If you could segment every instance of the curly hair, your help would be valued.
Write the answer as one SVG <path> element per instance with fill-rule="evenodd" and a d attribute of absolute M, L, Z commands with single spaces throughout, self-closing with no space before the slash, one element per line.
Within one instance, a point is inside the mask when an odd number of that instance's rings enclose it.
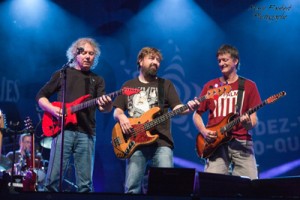
<path fill-rule="evenodd" d="M 71 45 L 66 52 L 66 57 L 67 55 L 68 60 L 70 60 L 77 56 L 78 52 L 78 48 L 88 43 L 92 46 L 94 47 L 95 55 L 94 61 L 92 67 L 91 65 L 91 69 L 94 69 L 98 63 L 99 59 L 99 57 L 101 53 L 99 45 L 94 39 L 90 38 L 79 38 L 71 44 Z M 76 60 L 70 64 L 70 67 L 74 67 L 77 63 L 76 64 Z"/>

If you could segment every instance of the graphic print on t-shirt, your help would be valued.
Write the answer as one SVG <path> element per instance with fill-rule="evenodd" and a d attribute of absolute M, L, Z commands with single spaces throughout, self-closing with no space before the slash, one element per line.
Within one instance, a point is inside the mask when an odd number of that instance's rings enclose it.
<path fill-rule="evenodd" d="M 236 111 L 236 106 L 237 100 L 238 90 L 234 90 L 229 93 L 225 93 L 222 95 L 216 100 L 214 100 L 215 108 L 213 113 L 214 117 L 224 117 L 231 113 L 235 113 Z M 243 105 L 244 104 L 241 104 L 241 108 Z M 244 92 L 243 95 L 244 97 Z M 243 103 L 243 100 L 242 101 Z"/>
<path fill-rule="evenodd" d="M 158 91 L 157 87 L 150 87 L 144 88 L 146 87 L 141 87 L 139 88 L 141 91 L 139 93 L 128 97 L 128 103 L 129 101 L 128 109 L 128 113 L 130 117 L 135 118 L 140 117 L 143 113 L 147 111 L 153 107 L 157 106 L 158 98 Z"/>

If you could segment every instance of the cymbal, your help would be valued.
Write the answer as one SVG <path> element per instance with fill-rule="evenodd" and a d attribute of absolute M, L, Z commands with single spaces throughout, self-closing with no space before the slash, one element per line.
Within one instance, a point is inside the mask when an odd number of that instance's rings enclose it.
<path fill-rule="evenodd" d="M 40 145 L 44 148 L 51 149 L 52 139 L 52 137 L 45 137 L 40 141 Z"/>
<path fill-rule="evenodd" d="M 11 168 L 12 161 L 8 158 L 3 155 L 1 155 L 0 160 L 0 171 L 4 171 L 10 168 Z"/>

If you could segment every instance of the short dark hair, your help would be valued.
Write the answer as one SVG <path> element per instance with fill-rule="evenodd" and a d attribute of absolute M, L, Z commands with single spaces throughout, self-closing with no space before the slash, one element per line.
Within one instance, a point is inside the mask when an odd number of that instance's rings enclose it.
<path fill-rule="evenodd" d="M 217 58 L 220 55 L 228 53 L 233 59 L 237 59 L 238 61 L 237 66 L 236 64 L 236 69 L 239 69 L 240 67 L 240 61 L 238 49 L 233 46 L 228 44 L 225 44 L 221 46 L 218 50 L 216 56 Z"/>
<path fill-rule="evenodd" d="M 145 57 L 145 56 L 153 54 L 154 55 L 158 56 L 160 60 L 160 62 L 163 58 L 161 53 L 158 49 L 151 47 L 145 47 L 141 49 L 137 57 L 137 66 L 139 71 L 140 68 L 139 61 Z"/>

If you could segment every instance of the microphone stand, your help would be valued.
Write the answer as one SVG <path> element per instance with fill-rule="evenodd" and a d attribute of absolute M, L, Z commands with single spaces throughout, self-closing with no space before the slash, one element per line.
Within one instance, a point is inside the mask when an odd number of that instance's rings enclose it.
<path fill-rule="evenodd" d="M 61 126 L 61 147 L 60 164 L 60 171 L 59 188 L 60 193 L 62 190 L 62 179 L 63 171 L 62 173 L 63 167 L 63 161 L 64 143 L 64 130 L 66 109 L 65 106 L 66 88 L 66 70 L 73 61 L 74 60 L 70 60 L 63 66 L 60 73 L 63 88 L 62 86 L 62 109 Z"/>
<path fill-rule="evenodd" d="M 60 165 L 60 172 L 59 187 L 59 191 L 62 192 L 63 176 L 63 161 L 64 143 L 64 138 L 65 122 L 66 110 L 65 106 L 66 88 L 66 80 L 67 76 L 66 71 L 68 67 L 69 69 L 71 62 L 72 64 L 76 57 L 76 56 L 80 54 L 82 51 L 81 47 L 80 49 L 79 47 L 77 50 L 77 55 L 73 58 L 69 60 L 66 64 L 64 64 L 60 72 L 61 72 L 60 76 L 62 83 L 62 101 L 61 105 L 62 109 L 61 126 L 61 146 Z"/>

